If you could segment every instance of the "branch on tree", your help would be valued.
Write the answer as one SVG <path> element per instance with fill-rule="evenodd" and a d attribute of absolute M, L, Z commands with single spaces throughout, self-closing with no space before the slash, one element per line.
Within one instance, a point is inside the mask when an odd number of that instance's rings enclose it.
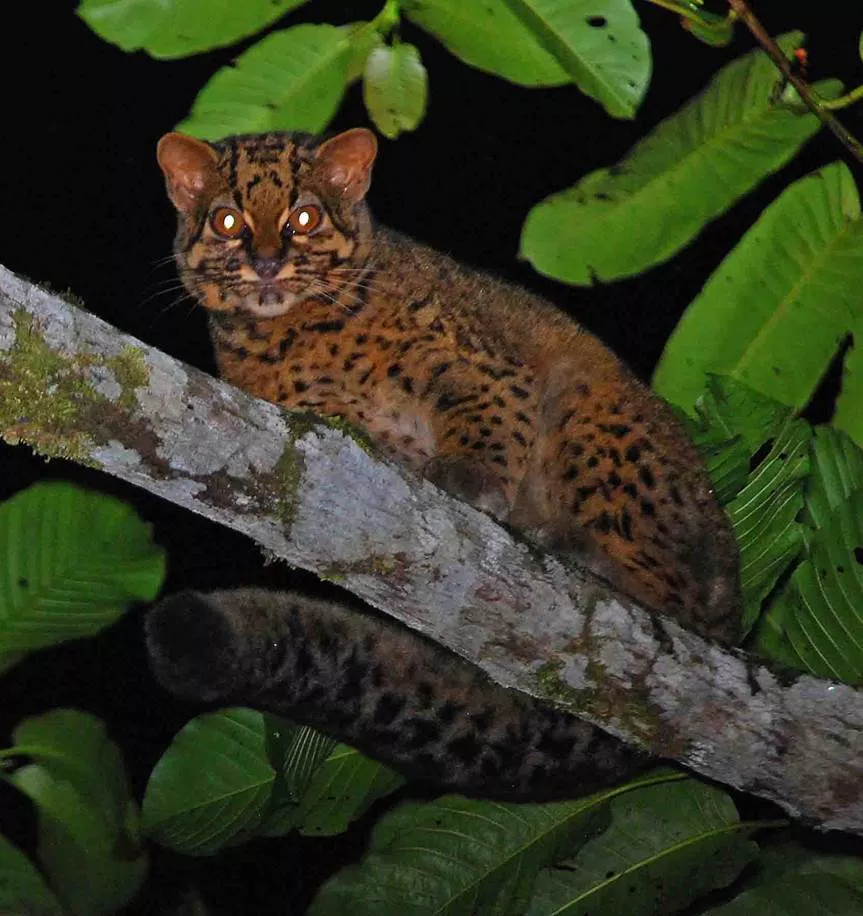
<path fill-rule="evenodd" d="M 664 619 L 649 615 L 599 581 L 523 545 L 487 517 L 373 455 L 359 437 L 305 414 L 288 414 L 178 362 L 0 267 L 0 434 L 9 443 L 26 442 L 43 455 L 62 455 L 98 468 L 251 537 L 268 553 L 333 581 L 475 663 L 499 683 L 555 703 L 629 741 L 723 783 L 777 802 L 793 815 L 824 828 L 863 832 L 863 693 L 806 676 L 782 680 L 765 667 L 716 646 Z"/>

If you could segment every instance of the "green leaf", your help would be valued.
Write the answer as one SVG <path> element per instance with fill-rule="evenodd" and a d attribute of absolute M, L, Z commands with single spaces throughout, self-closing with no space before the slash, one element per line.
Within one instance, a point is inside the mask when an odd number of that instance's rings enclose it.
<path fill-rule="evenodd" d="M 296 824 L 304 835 L 328 836 L 343 832 L 355 820 L 367 811 L 372 803 L 399 788 L 404 782 L 403 777 L 381 764 L 364 756 L 349 746 L 341 744 L 336 746 L 305 788 L 296 818 Z"/>
<path fill-rule="evenodd" d="M 668 343 L 653 380 L 654 387 L 667 398 L 689 410 L 709 371 L 731 376 L 763 394 L 795 408 L 805 405 L 847 334 L 857 328 L 863 331 L 863 309 L 858 292 L 863 282 L 863 232 L 858 195 L 850 171 L 839 162 L 793 184 L 767 210 L 715 272 L 681 320 Z"/>
<path fill-rule="evenodd" d="M 695 408 L 700 426 L 725 439 L 740 437 L 745 444 L 747 456 L 754 456 L 770 438 L 774 438 L 791 417 L 792 411 L 783 405 L 756 392 L 744 384 L 733 379 L 709 374 L 706 387 L 696 402 Z"/>
<path fill-rule="evenodd" d="M 8 665 L 12 653 L 25 652 L 67 640 L 92 635 L 119 618 L 130 601 L 154 599 L 162 583 L 165 567 L 164 551 L 152 543 L 150 528 L 137 517 L 133 509 L 120 500 L 64 483 L 52 482 L 33 485 L 0 505 L 0 566 L 6 574 L 0 578 L 0 651 Z"/>
<path fill-rule="evenodd" d="M 346 84 L 351 84 L 362 77 L 368 57 L 375 48 L 383 45 L 384 38 L 372 22 L 356 22 L 346 27 L 349 33 L 350 50 L 346 72 Z"/>
<path fill-rule="evenodd" d="M 181 131 L 201 137 L 215 139 L 229 134 L 263 132 L 277 130 L 323 131 L 338 108 L 346 87 L 354 48 L 352 40 L 356 30 L 351 27 L 308 24 L 270 34 L 237 58 L 234 64 L 219 70 L 197 96 L 190 116 L 177 127 Z"/>
<path fill-rule="evenodd" d="M 757 825 L 740 824 L 735 806 L 727 794 L 714 787 L 689 779 L 675 783 L 644 786 L 611 800 L 611 826 L 585 845 L 573 858 L 541 872 L 528 915 L 563 914 L 577 916 L 602 913 L 641 916 L 678 912 L 706 893 L 730 884 L 756 856 L 758 847 L 747 836 Z"/>
<path fill-rule="evenodd" d="M 549 48 L 582 92 L 599 102 L 611 116 L 622 118 L 632 118 L 645 93 L 651 73 L 651 59 L 648 38 L 639 26 L 639 20 L 629 0 L 507 0 L 511 8 L 534 32 L 543 44 Z M 488 41 L 495 41 L 494 33 L 488 33 Z"/>
<path fill-rule="evenodd" d="M 88 916 L 113 913 L 135 896 L 147 872 L 147 859 L 139 840 L 137 810 L 130 796 L 120 751 L 108 737 L 103 723 L 92 715 L 75 710 L 60 709 L 23 721 L 14 732 L 15 745 L 3 755 L 26 756 L 36 761 L 15 771 L 9 778 L 38 808 L 39 856 L 53 889 L 72 913 Z"/>
<path fill-rule="evenodd" d="M 863 320 L 858 316 L 850 325 L 848 330 L 854 344 L 845 356 L 841 390 L 837 399 L 836 408 L 832 421 L 833 425 L 849 434 L 857 444 L 863 445 L 863 345 Z M 855 305 L 859 301 L 855 299 Z"/>
<path fill-rule="evenodd" d="M 93 715 L 74 709 L 55 709 L 41 715 L 22 720 L 13 732 L 13 747 L 3 754 L 7 756 L 18 755 L 31 757 L 55 777 L 69 782 L 102 818 L 109 829 L 119 836 L 126 833 L 129 827 L 129 806 L 131 802 L 124 764 L 120 750 L 108 736 L 105 724 Z M 123 842 L 131 846 L 138 842 L 139 836 L 135 825 L 133 832 L 125 837 Z"/>
<path fill-rule="evenodd" d="M 257 32 L 277 20 L 287 12 L 304 4 L 307 0 L 217 0 L 81 0 L 76 12 L 100 37 L 127 52 L 142 49 L 157 58 L 178 58 L 229 45 Z"/>
<path fill-rule="evenodd" d="M 788 876 L 807 874 L 822 874 L 835 875 L 863 893 L 863 860 L 858 854 L 828 853 L 817 851 L 805 844 L 810 838 L 799 827 L 789 834 L 788 830 L 770 837 L 769 842 L 762 844 L 757 870 L 749 880 L 749 885 L 770 884 Z"/>
<path fill-rule="evenodd" d="M 809 468 L 809 448 L 812 436 L 811 428 L 805 421 L 789 419 L 777 434 L 767 455 L 750 475 L 747 484 L 726 508 L 735 530 L 741 557 L 740 575 L 745 607 L 743 625 L 747 631 L 758 618 L 762 602 L 774 587 L 778 579 L 803 549 L 803 529 L 797 518 L 803 507 L 803 487 Z"/>
<path fill-rule="evenodd" d="M 264 715 L 269 760 L 276 774 L 270 801 L 261 823 L 254 833 L 260 836 L 281 836 L 295 829 L 300 802 L 308 785 L 335 745 L 336 741 L 307 726 L 297 726 L 275 715 Z"/>
<path fill-rule="evenodd" d="M 699 40 L 712 47 L 726 47 L 732 42 L 735 34 L 734 27 L 735 21 L 729 16 L 712 13 L 693 4 L 690 9 L 691 17 L 681 17 L 681 26 Z"/>
<path fill-rule="evenodd" d="M 601 823 L 609 796 L 608 792 L 577 801 L 539 805 L 499 804 L 449 796 L 425 803 L 405 803 L 382 817 L 375 828 L 367 855 L 359 865 L 349 866 L 323 885 L 308 912 L 313 916 L 350 913 L 360 916 L 425 916 L 430 913 L 464 914 L 469 915 L 493 912 L 502 916 L 524 913 L 538 870 L 556 859 L 573 853 Z"/>
<path fill-rule="evenodd" d="M 450 52 L 469 65 L 496 75 L 522 86 L 559 86 L 571 81 L 569 74 L 533 32 L 513 11 L 505 0 L 485 0 L 481 3 L 458 0 L 403 0 L 402 11 L 407 18 L 440 40 Z"/>
<path fill-rule="evenodd" d="M 863 910 L 863 894 L 840 878 L 831 875 L 815 874 L 790 875 L 777 882 L 757 887 L 745 892 L 726 905 L 706 911 L 705 916 L 813 916 L 858 916 Z"/>
<path fill-rule="evenodd" d="M 863 547 L 863 489 L 859 489 L 822 519 L 822 526 L 808 538 L 807 557 L 797 568 L 772 608 L 769 619 L 773 633 L 755 648 L 770 653 L 776 641 L 781 641 L 792 656 L 783 654 L 781 659 L 818 676 L 853 683 L 863 683 L 863 565 L 856 557 Z"/>
<path fill-rule="evenodd" d="M 708 281 L 698 298 L 690 305 L 670 339 L 652 381 L 657 391 L 687 410 L 703 386 L 706 372 L 717 372 L 745 382 L 751 388 L 792 407 L 805 406 L 848 332 L 863 331 L 863 310 L 858 293 L 863 280 L 863 223 L 860 219 L 860 203 L 852 176 L 845 165 L 837 162 L 793 184 L 766 211 Z"/>
<path fill-rule="evenodd" d="M 0 834 L 0 912 L 8 914 L 22 914 L 22 916 L 64 916 L 64 912 L 59 902 L 51 892 L 36 868 L 25 855 Z"/>
<path fill-rule="evenodd" d="M 419 52 L 412 44 L 398 43 L 392 46 L 381 46 L 374 49 L 368 56 L 364 73 L 363 94 L 365 105 L 373 121 L 382 134 L 390 139 L 394 139 L 402 132 L 415 130 L 425 114 L 427 97 L 427 73 L 421 61 Z"/>
<path fill-rule="evenodd" d="M 773 64 L 760 50 L 746 55 L 723 68 L 704 91 L 635 146 L 618 165 L 592 172 L 571 188 L 547 199 L 531 209 L 523 228 L 520 253 L 539 271 L 570 283 L 587 285 L 596 281 L 631 276 L 673 256 L 707 224 L 768 175 L 790 160 L 803 143 L 819 130 L 820 122 L 812 114 L 801 114 L 772 100 L 778 77 Z M 786 54 L 802 43 L 801 33 L 792 33 L 778 39 Z M 675 403 L 680 403 L 671 388 L 660 386 L 659 391 Z M 832 86 L 818 85 L 820 94 L 830 94 Z M 704 380 L 687 402 L 691 405 Z"/>
<path fill-rule="evenodd" d="M 269 803 L 276 775 L 268 757 L 266 727 L 263 715 L 250 709 L 234 708 L 196 717 L 178 733 L 150 776 L 143 803 L 142 826 L 146 834 L 168 848 L 191 855 L 207 855 L 247 839 L 258 827 Z"/>
<path fill-rule="evenodd" d="M 695 404 L 696 420 L 683 417 L 691 437 L 705 461 L 720 504 L 725 505 L 745 486 L 750 470 L 750 461 L 759 449 L 781 429 L 790 415 L 790 409 L 760 395 L 743 385 L 730 379 L 709 375 L 707 382 L 707 388 Z"/>
<path fill-rule="evenodd" d="M 810 526 L 817 529 L 828 525 L 833 511 L 848 500 L 854 492 L 863 487 L 863 450 L 841 431 L 826 427 L 817 427 L 814 431 L 815 436 L 812 452 L 812 473 L 806 491 L 806 519 Z"/>

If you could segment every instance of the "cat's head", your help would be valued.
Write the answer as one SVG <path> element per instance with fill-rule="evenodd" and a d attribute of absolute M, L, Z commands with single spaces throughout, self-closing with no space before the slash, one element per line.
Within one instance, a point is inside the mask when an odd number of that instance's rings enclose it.
<path fill-rule="evenodd" d="M 277 133 L 231 137 L 212 144 L 174 132 L 161 137 L 156 156 L 166 179 L 168 195 L 178 211 L 179 223 L 175 252 L 181 276 L 188 290 L 211 311 L 223 312 L 241 309 L 258 318 L 279 317 L 313 296 L 334 300 L 343 289 L 351 289 L 368 255 L 372 231 L 365 198 L 378 145 L 372 132 L 358 127 L 322 142 L 305 134 Z"/>

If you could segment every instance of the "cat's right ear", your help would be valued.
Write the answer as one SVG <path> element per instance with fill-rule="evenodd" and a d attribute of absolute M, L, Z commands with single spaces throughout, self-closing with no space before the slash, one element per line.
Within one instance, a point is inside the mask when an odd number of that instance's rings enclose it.
<path fill-rule="evenodd" d="M 204 141 L 178 133 L 168 133 L 161 138 L 157 146 L 157 160 L 165 176 L 168 194 L 175 207 L 180 211 L 186 213 L 196 209 L 216 175 L 217 152 Z"/>

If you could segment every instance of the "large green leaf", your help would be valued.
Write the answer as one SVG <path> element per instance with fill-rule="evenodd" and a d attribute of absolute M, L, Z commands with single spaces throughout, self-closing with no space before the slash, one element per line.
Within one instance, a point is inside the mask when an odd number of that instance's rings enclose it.
<path fill-rule="evenodd" d="M 480 3 L 461 0 L 405 0 L 401 5 L 406 17 L 435 36 L 455 55 L 468 64 L 524 86 L 556 86 L 570 82 L 571 77 L 550 51 L 513 11 L 505 0 L 484 0 Z"/>
<path fill-rule="evenodd" d="M 858 916 L 863 910 L 863 894 L 839 877 L 823 874 L 789 875 L 777 882 L 757 887 L 745 892 L 726 905 L 706 911 L 705 916 L 814 916 Z"/>
<path fill-rule="evenodd" d="M 158 58 L 177 58 L 228 45 L 256 32 L 278 19 L 287 12 L 300 6 L 308 0 L 168 0 L 82 0 L 76 11 L 100 37 L 129 52 L 141 49 Z"/>
<path fill-rule="evenodd" d="M 8 914 L 26 914 L 26 916 L 64 916 L 64 912 L 59 902 L 49 889 L 39 872 L 26 856 L 0 834 L 0 912 Z"/>
<path fill-rule="evenodd" d="M 405 803 L 382 817 L 374 830 L 368 853 L 361 863 L 345 869 L 323 885 L 309 911 L 312 916 L 337 916 L 349 912 L 358 916 L 426 916 L 433 913 L 472 916 L 492 912 L 500 916 L 524 914 L 538 870 L 563 856 L 570 855 L 599 827 L 606 813 L 606 802 L 612 793 L 607 792 L 577 801 L 539 805 L 498 804 L 448 796 L 425 804 Z"/>
<path fill-rule="evenodd" d="M 152 543 L 150 527 L 142 522 L 131 507 L 116 499 L 68 484 L 52 482 L 34 485 L 0 505 L 0 651 L 4 655 L 29 651 L 65 640 L 92 635 L 118 618 L 131 600 L 153 600 L 164 578 L 165 560 L 163 550 Z"/>
<path fill-rule="evenodd" d="M 766 176 L 788 162 L 804 142 L 820 128 L 819 119 L 777 102 L 773 96 L 778 79 L 774 64 L 758 50 L 723 67 L 705 91 L 656 128 L 617 165 L 592 172 L 573 187 L 538 204 L 528 215 L 521 238 L 521 252 L 540 272 L 571 283 L 587 285 L 597 281 L 630 276 L 670 258 L 712 220 Z M 778 40 L 787 54 L 802 43 L 802 34 L 792 33 Z M 822 95 L 835 92 L 834 84 L 818 86 Z M 678 399 L 663 386 L 658 389 L 674 402 Z"/>
<path fill-rule="evenodd" d="M 639 20 L 629 0 L 507 0 L 513 11 L 529 25 L 543 44 L 551 50 L 582 92 L 599 102 L 611 116 L 632 119 L 645 93 L 651 73 L 651 59 L 648 38 L 639 26 Z M 494 34 L 490 33 L 487 40 L 494 41 Z"/>
<path fill-rule="evenodd" d="M 268 758 L 267 731 L 263 714 L 248 709 L 234 708 L 195 717 L 179 732 L 152 772 L 143 800 L 142 825 L 145 833 L 166 847 L 191 855 L 207 855 L 247 839 L 259 826 L 270 801 L 276 773 Z"/>
<path fill-rule="evenodd" d="M 104 724 L 90 714 L 62 708 L 22 722 L 14 732 L 15 745 L 3 755 L 24 756 L 36 761 L 13 772 L 9 778 L 37 806 L 39 835 L 38 852 L 51 886 L 70 912 L 79 916 L 99 916 L 115 912 L 136 894 L 146 875 L 147 859 L 139 840 L 137 809 L 129 794 L 120 750 L 108 739 Z"/>
<path fill-rule="evenodd" d="M 668 399 L 688 410 L 704 385 L 706 372 L 714 372 L 740 379 L 749 386 L 782 403 L 798 408 L 806 403 L 847 334 L 863 332 L 863 303 L 858 293 L 863 285 L 863 233 L 858 194 L 847 166 L 837 162 L 790 186 L 766 211 L 710 279 L 685 314 L 668 343 L 653 380 L 654 387 Z M 863 397 L 857 399 L 856 412 L 863 412 Z"/>
<path fill-rule="evenodd" d="M 382 134 L 390 139 L 395 139 L 400 133 L 415 130 L 425 114 L 427 93 L 427 75 L 418 51 L 413 45 L 400 42 L 392 46 L 380 46 L 371 51 L 366 60 L 363 84 L 363 94 L 366 107 L 375 124 Z"/>
<path fill-rule="evenodd" d="M 364 33 L 353 27 L 307 24 L 270 34 L 239 57 L 234 64 L 220 69 L 197 96 L 190 116 L 177 127 L 180 131 L 214 140 L 228 134 L 262 132 L 274 130 L 299 130 L 317 133 L 322 131 L 336 112 L 347 85 L 349 68 L 353 62 L 353 41 L 360 42 Z"/>
<path fill-rule="evenodd" d="M 735 806 L 727 794 L 714 787 L 689 779 L 675 783 L 646 786 L 611 800 L 611 823 L 603 833 L 589 841 L 574 857 L 540 873 L 528 916 L 585 916 L 602 913 L 641 916 L 678 912 L 706 893 L 729 884 L 757 854 L 757 846 L 748 837 L 755 825 L 740 824 Z"/>
<path fill-rule="evenodd" d="M 296 815 L 296 823 L 303 834 L 321 836 L 337 834 L 346 830 L 350 823 L 364 813 L 374 801 L 392 792 L 404 783 L 403 777 L 381 764 L 364 756 L 349 746 L 341 744 L 335 747 L 326 760 L 313 776 L 302 795 L 301 802 Z"/>

